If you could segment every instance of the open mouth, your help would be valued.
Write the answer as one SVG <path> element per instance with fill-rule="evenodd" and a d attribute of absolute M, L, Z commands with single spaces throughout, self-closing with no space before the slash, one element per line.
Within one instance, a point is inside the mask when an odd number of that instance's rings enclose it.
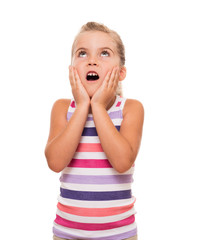
<path fill-rule="evenodd" d="M 87 73 L 86 79 L 89 81 L 95 81 L 99 79 L 99 75 L 95 72 L 93 71 L 91 71 Z"/>

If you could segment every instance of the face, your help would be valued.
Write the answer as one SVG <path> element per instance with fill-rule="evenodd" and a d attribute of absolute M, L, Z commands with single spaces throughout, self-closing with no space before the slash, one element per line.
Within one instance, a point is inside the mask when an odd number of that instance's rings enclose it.
<path fill-rule="evenodd" d="M 90 97 L 92 97 L 97 89 L 100 87 L 105 78 L 106 74 L 116 66 L 120 66 L 120 59 L 117 53 L 116 44 L 114 40 L 106 33 L 98 31 L 91 31 L 89 32 L 85 32 L 80 34 L 77 39 L 74 49 L 72 60 L 72 65 L 76 68 L 80 78 L 83 85 L 87 91 Z"/>

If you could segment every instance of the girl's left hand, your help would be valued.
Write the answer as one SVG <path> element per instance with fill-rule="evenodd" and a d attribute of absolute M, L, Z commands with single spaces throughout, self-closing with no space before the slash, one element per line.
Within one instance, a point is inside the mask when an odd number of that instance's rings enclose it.
<path fill-rule="evenodd" d="M 119 79 L 119 67 L 115 67 L 110 71 L 108 72 L 101 86 L 96 91 L 91 99 L 91 105 L 96 103 L 101 105 L 105 108 L 107 107 L 110 102 L 116 94 L 116 90 L 118 85 Z"/>

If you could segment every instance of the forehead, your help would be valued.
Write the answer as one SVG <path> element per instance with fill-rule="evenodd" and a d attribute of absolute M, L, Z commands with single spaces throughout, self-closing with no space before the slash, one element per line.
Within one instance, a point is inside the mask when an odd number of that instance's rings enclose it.
<path fill-rule="evenodd" d="M 116 43 L 114 39 L 108 33 L 97 31 L 91 31 L 87 32 L 84 32 L 79 34 L 76 40 L 75 44 L 74 49 L 80 48 L 82 47 L 90 49 L 93 48 L 99 48 L 108 47 L 115 51 L 116 49 Z"/>

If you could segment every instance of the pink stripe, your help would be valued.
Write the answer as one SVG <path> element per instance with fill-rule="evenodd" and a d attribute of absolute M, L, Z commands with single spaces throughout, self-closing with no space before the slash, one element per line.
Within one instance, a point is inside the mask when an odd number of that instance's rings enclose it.
<path fill-rule="evenodd" d="M 117 107 L 119 107 L 121 105 L 121 101 L 119 101 L 116 106 Z"/>
<path fill-rule="evenodd" d="M 76 102 L 72 101 L 71 106 L 73 108 L 75 108 L 75 103 Z"/>
<path fill-rule="evenodd" d="M 91 231 L 103 230 L 107 230 L 119 227 L 125 226 L 131 224 L 135 221 L 135 216 L 133 215 L 125 219 L 119 221 L 107 223 L 98 223 L 100 224 L 94 223 L 83 223 L 70 221 L 60 217 L 59 215 L 56 215 L 55 223 L 56 221 L 56 223 L 65 227 L 76 229 L 86 230 Z"/>
<path fill-rule="evenodd" d="M 68 167 L 72 167 L 87 168 L 112 168 L 112 167 L 108 160 L 106 159 L 102 160 L 104 159 L 85 159 L 87 160 L 83 159 L 72 159 L 72 160 L 68 166 Z"/>
<path fill-rule="evenodd" d="M 79 143 L 78 147 L 77 148 L 76 152 L 103 152 L 103 151 L 102 147 L 100 143 Z"/>
<path fill-rule="evenodd" d="M 60 203 L 57 204 L 58 209 L 64 212 L 69 213 L 75 215 L 87 217 L 102 217 L 115 215 L 123 213 L 128 211 L 133 208 L 135 200 L 133 203 L 125 206 L 116 207 L 108 208 L 85 208 L 75 207 L 67 205 L 64 205 Z"/>

